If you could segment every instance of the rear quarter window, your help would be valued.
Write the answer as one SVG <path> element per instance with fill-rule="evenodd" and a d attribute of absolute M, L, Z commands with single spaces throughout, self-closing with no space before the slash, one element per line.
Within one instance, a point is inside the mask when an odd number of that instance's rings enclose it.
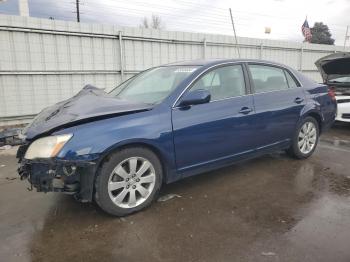
<path fill-rule="evenodd" d="M 300 87 L 300 85 L 292 75 L 286 70 L 285 71 L 285 72 L 287 80 L 289 87 L 289 88 L 293 88 Z"/>

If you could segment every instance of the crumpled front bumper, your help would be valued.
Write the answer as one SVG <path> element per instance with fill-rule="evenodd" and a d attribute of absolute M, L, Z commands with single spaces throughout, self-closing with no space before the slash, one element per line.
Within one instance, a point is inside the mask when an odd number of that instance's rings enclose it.
<path fill-rule="evenodd" d="M 74 195 L 79 200 L 83 202 L 88 202 L 92 201 L 94 184 L 94 179 L 97 168 L 97 162 L 93 161 L 81 160 L 72 161 L 54 158 L 52 159 L 42 159 L 28 160 L 21 157 L 21 150 L 25 151 L 20 146 L 17 156 L 19 159 L 19 166 L 18 170 L 21 180 L 27 179 L 30 184 L 30 189 L 35 188 L 37 192 L 61 192 Z"/>

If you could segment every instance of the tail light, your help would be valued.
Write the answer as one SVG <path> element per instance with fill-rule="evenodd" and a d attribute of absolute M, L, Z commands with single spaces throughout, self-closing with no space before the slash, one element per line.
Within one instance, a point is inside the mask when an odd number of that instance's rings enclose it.
<path fill-rule="evenodd" d="M 328 94 L 330 97 L 332 101 L 336 101 L 335 88 L 333 87 L 329 87 L 328 90 Z"/>

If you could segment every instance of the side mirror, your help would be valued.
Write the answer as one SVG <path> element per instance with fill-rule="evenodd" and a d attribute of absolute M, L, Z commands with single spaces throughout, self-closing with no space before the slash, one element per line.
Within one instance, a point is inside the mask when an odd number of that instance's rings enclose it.
<path fill-rule="evenodd" d="M 187 106 L 201 104 L 207 103 L 210 101 L 211 95 L 209 91 L 208 90 L 200 89 L 196 89 L 198 90 L 191 91 L 186 94 L 182 99 L 179 105 L 180 106 Z"/>

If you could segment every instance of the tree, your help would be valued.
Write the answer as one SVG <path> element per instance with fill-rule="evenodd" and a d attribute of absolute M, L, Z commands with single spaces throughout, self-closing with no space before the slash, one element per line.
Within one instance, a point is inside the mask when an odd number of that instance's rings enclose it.
<path fill-rule="evenodd" d="M 322 44 L 330 45 L 334 45 L 335 40 L 333 39 L 329 29 L 327 25 L 322 23 L 323 22 L 315 22 L 314 27 L 310 28 L 312 36 L 311 41 L 311 43 Z"/>
<path fill-rule="evenodd" d="M 149 23 L 149 19 L 146 17 L 143 18 L 142 23 L 140 26 L 146 28 L 159 29 L 163 29 L 164 27 L 163 23 L 160 16 L 152 14 L 154 15 L 151 16 L 151 20 Z"/>

